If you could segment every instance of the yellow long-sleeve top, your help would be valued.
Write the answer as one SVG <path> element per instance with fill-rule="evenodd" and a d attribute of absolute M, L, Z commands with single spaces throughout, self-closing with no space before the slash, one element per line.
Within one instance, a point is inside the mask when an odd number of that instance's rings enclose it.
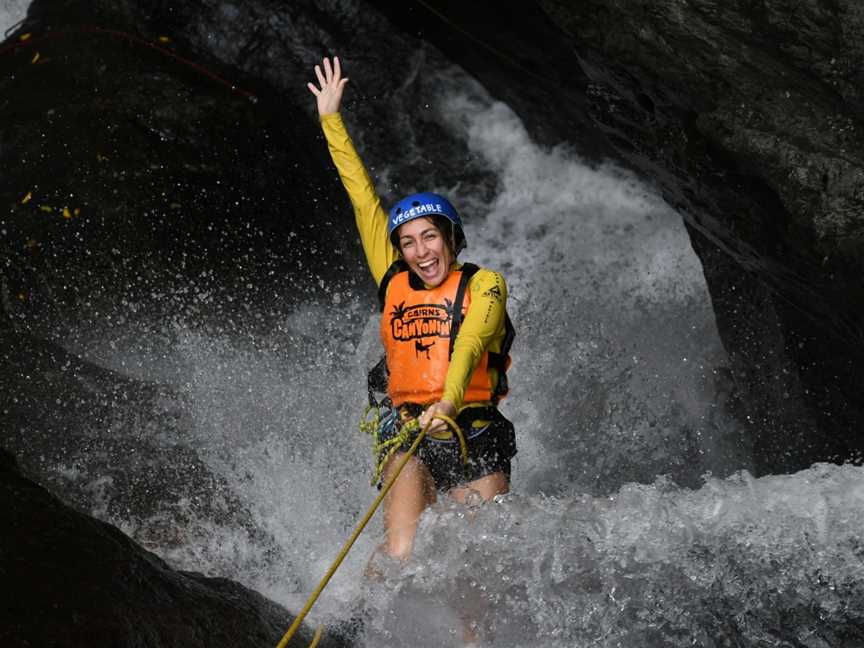
<path fill-rule="evenodd" d="M 500 353 L 505 334 L 505 322 L 507 290 L 503 277 L 497 272 L 482 268 L 469 279 L 470 303 L 456 338 L 444 385 L 443 399 L 453 402 L 457 409 L 487 403 L 463 403 L 464 393 L 474 370 L 485 350 Z M 352 204 L 356 223 L 369 267 L 375 282 L 379 286 L 387 270 L 400 256 L 388 237 L 388 219 L 372 181 L 357 152 L 338 113 L 321 115 L 321 122 L 330 153 Z M 497 376 L 492 375 L 492 384 L 496 383 Z"/>

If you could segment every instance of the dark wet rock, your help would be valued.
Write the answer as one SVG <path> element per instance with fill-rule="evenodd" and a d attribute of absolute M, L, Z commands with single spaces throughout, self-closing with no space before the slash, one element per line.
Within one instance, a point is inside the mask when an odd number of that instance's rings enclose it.
<path fill-rule="evenodd" d="M 346 74 L 350 79 L 350 92 L 346 93 L 344 118 L 386 204 L 408 193 L 432 187 L 453 187 L 468 181 L 494 195 L 495 179 L 468 151 L 465 143 L 452 136 L 439 122 L 435 105 L 441 98 L 442 76 L 454 65 L 414 30 L 399 30 L 383 13 L 367 2 L 346 3 L 339 0 L 298 0 L 289 4 L 275 0 L 251 0 L 241 3 L 207 0 L 181 5 L 154 0 L 138 0 L 133 3 L 140 18 L 152 30 L 169 29 L 179 43 L 251 78 L 262 79 L 288 96 L 306 96 L 306 85 L 313 76 L 312 68 L 326 55 L 338 55 L 346 62 Z M 318 120 L 310 94 L 304 107 L 311 123 Z M 328 164 L 318 167 L 324 175 L 333 175 Z"/>
<path fill-rule="evenodd" d="M 860 394 L 864 385 L 864 307 L 862 209 L 864 183 L 861 108 L 864 8 L 854 0 L 793 2 L 774 0 L 732 4 L 710 0 L 642 2 L 624 0 L 569 3 L 544 0 L 505 11 L 493 2 L 401 6 L 374 2 L 404 29 L 416 29 L 481 80 L 495 95 L 506 99 L 542 142 L 545 125 L 555 124 L 553 137 L 569 141 L 591 158 L 609 151 L 583 133 L 600 130 L 617 157 L 655 183 L 684 217 L 695 249 L 702 260 L 723 341 L 731 359 L 741 418 L 752 429 L 759 472 L 790 471 L 822 459 L 857 460 L 864 448 L 857 432 L 864 420 Z M 536 115 L 539 97 L 552 97 L 554 117 Z M 538 5 L 549 20 L 538 18 Z"/>
<path fill-rule="evenodd" d="M 309 298 L 309 286 L 325 278 L 331 287 L 353 286 L 360 259 L 357 249 L 340 246 L 323 255 L 333 236 L 344 237 L 353 225 L 344 192 L 328 169 L 327 151 L 310 113 L 266 83 L 224 69 L 218 62 L 175 45 L 172 39 L 137 23 L 133 2 L 36 2 L 31 6 L 27 21 L 5 44 L 0 55 L 0 202 L 0 254 L 3 260 L 3 300 L 6 313 L 17 324 L 45 335 L 62 331 L 65 317 L 96 318 L 122 299 L 157 318 L 193 309 L 206 294 L 217 321 L 254 307 L 265 316 L 277 306 L 271 296 L 278 293 L 284 306 Z"/>
<path fill-rule="evenodd" d="M 369 0 L 369 4 L 392 21 L 391 34 L 411 36 L 419 42 L 428 41 L 471 74 L 497 99 L 506 103 L 517 112 L 534 139 L 541 144 L 552 146 L 567 142 L 575 146 L 583 156 L 595 160 L 615 155 L 614 149 L 596 126 L 590 114 L 591 101 L 588 92 L 591 81 L 581 68 L 572 45 L 537 2 L 512 3 L 443 1 L 432 4 L 389 2 L 385 0 Z"/>
<path fill-rule="evenodd" d="M 0 508 L 5 516 L 0 535 L 0 575 L 5 585 L 5 602 L 0 611 L 0 638 L 5 646 L 54 646 L 68 648 L 90 646 L 141 647 L 208 647 L 275 646 L 293 619 L 284 608 L 231 581 L 171 570 L 165 562 L 142 548 L 112 526 L 76 512 L 20 472 L 10 454 L 0 448 Z M 309 645 L 312 635 L 302 628 L 295 645 Z M 346 644 L 330 638 L 321 645 L 338 646 Z"/>
<path fill-rule="evenodd" d="M 861 281 L 864 246 L 861 215 L 864 204 L 864 143 L 861 119 L 861 96 L 864 12 L 859 2 L 805 2 L 765 1 L 732 5 L 703 1 L 683 3 L 582 2 L 571 6 L 540 2 L 571 40 L 593 85 L 595 117 L 627 160 L 641 169 L 663 169 L 655 177 L 671 202 L 685 213 L 696 251 L 701 255 L 723 337 L 751 416 L 761 471 L 790 470 L 824 458 L 857 459 L 862 447 L 858 432 L 862 421 L 864 286 Z"/>
<path fill-rule="evenodd" d="M 202 556 L 219 573 L 266 572 L 270 564 L 281 564 L 290 572 L 289 563 L 272 538 L 256 525 L 247 507 L 229 485 L 201 459 L 190 436 L 190 421 L 181 396 L 168 387 L 128 378 L 84 361 L 53 344 L 22 333 L 0 332 L 0 358 L 3 368 L 3 389 L 0 393 L 0 445 L 15 454 L 28 472 L 78 510 L 122 526 L 138 542 L 168 553 L 198 542 L 207 547 L 206 539 L 216 533 L 244 536 L 250 548 L 241 564 L 221 565 L 217 556 Z"/>

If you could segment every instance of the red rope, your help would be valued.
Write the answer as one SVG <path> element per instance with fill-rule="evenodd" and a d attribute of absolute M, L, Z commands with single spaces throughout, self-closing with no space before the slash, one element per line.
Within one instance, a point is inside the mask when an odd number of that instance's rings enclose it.
<path fill-rule="evenodd" d="M 161 46 L 138 36 L 117 30 L 98 27 L 87 27 L 76 30 L 56 31 L 45 33 L 38 38 L 31 38 L 10 44 L 0 50 L 0 57 L 19 48 L 36 44 L 51 39 L 74 35 L 95 33 L 115 36 L 152 49 L 195 70 L 201 74 L 227 87 L 233 92 L 245 96 L 254 102 L 257 101 L 257 97 L 252 93 L 236 86 L 208 69 Z"/>

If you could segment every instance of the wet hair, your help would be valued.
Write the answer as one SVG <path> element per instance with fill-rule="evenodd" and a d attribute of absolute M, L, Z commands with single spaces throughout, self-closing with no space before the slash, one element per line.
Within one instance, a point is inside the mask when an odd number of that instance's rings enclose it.
<path fill-rule="evenodd" d="M 458 253 L 456 241 L 456 228 L 453 222 L 443 216 L 437 215 L 433 215 L 429 218 L 442 235 L 452 254 L 455 260 Z"/>

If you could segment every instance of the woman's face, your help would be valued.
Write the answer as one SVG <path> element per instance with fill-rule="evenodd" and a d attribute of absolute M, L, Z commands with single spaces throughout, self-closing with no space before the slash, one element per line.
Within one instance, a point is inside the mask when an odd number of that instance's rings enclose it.
<path fill-rule="evenodd" d="M 443 234 L 429 218 L 421 217 L 410 221 L 400 226 L 398 233 L 399 246 L 404 259 L 412 271 L 420 277 L 427 286 L 434 287 L 440 285 L 448 276 L 452 265 L 455 258 Z"/>

